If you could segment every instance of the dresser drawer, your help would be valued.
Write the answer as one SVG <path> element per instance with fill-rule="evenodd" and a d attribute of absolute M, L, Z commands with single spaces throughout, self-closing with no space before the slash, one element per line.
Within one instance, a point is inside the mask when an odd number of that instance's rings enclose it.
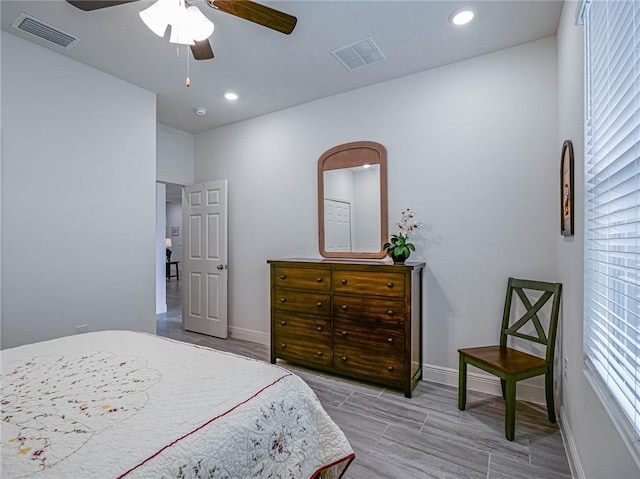
<path fill-rule="evenodd" d="M 351 321 L 339 320 L 335 320 L 334 325 L 334 348 L 344 347 L 345 348 L 358 348 L 369 352 L 374 357 L 401 357 L 404 353 L 404 341 L 405 335 L 401 330 L 387 329 L 382 329 L 375 326 L 365 326 Z"/>
<path fill-rule="evenodd" d="M 329 317 L 331 314 L 331 297 L 329 294 L 307 293 L 309 292 L 282 290 L 274 290 L 272 297 L 272 307 L 277 311 L 299 312 L 304 314 L 324 316 Z"/>
<path fill-rule="evenodd" d="M 336 319 L 348 319 L 366 322 L 377 323 L 381 325 L 390 325 L 394 327 L 403 326 L 405 319 L 405 305 L 403 301 L 399 300 L 393 300 L 356 296 L 346 296 L 336 295 L 334 298 L 333 314 Z"/>
<path fill-rule="evenodd" d="M 336 321 L 334 333 L 334 368 L 346 374 L 393 385 L 401 385 L 405 374 L 404 358 L 404 334 L 393 331 L 386 331 L 374 328 L 356 328 L 352 323 L 343 321 Z"/>
<path fill-rule="evenodd" d="M 303 318 L 293 315 L 288 314 L 276 313 L 274 317 L 274 331 L 277 338 L 286 337 L 298 338 L 302 341 L 306 341 L 311 346 L 321 343 L 325 344 L 329 347 L 331 340 L 331 324 L 328 319 L 312 318 Z"/>
<path fill-rule="evenodd" d="M 288 267 L 274 267 L 273 286 L 277 289 L 285 288 L 286 289 L 301 289 L 317 291 L 324 291 L 329 292 L 331 288 L 331 274 L 329 270 L 325 269 L 302 268 Z"/>
<path fill-rule="evenodd" d="M 386 296 L 391 297 L 403 297 L 405 293 L 404 275 L 400 273 L 377 273 L 353 271 L 334 271 L 333 280 L 333 291 L 336 293 L 346 293 L 372 295 Z"/>
<path fill-rule="evenodd" d="M 274 351 L 277 357 L 287 360 L 313 365 L 330 366 L 332 357 L 331 350 L 331 330 L 327 321 L 319 319 L 304 319 L 286 315 L 276 315 L 274 329 Z"/>

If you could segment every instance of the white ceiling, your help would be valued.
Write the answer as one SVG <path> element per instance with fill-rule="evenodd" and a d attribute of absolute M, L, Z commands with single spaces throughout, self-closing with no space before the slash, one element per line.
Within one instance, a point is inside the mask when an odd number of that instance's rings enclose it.
<path fill-rule="evenodd" d="M 292 35 L 282 34 L 211 8 L 202 0 L 192 0 L 216 26 L 211 41 L 215 56 L 214 60 L 200 61 L 190 60 L 191 88 L 186 88 L 186 47 L 181 46 L 180 57 L 176 59 L 176 46 L 153 34 L 140 20 L 138 12 L 152 4 L 154 0 L 145 0 L 89 12 L 80 11 L 62 0 L 1 0 L 0 13 L 2 29 L 151 91 L 157 92 L 157 119 L 161 123 L 193 133 L 199 132 L 332 95 L 476 56 L 555 34 L 563 2 L 555 0 L 450 1 L 359 1 L 296 0 L 259 2 L 298 17 L 298 23 Z M 386 56 L 386 60 L 349 72 L 331 56 L 330 51 L 370 37 L 374 40 Z M 82 39 L 74 48 L 67 50 L 10 27 L 21 11 L 25 12 L 48 24 Z M 471 6 L 476 12 L 476 19 L 466 27 L 455 27 L 448 20 L 451 13 L 463 6 Z M 235 90 L 241 98 L 232 104 L 223 98 L 225 90 Z M 194 107 L 204 107 L 209 111 L 205 117 L 195 116 Z"/>

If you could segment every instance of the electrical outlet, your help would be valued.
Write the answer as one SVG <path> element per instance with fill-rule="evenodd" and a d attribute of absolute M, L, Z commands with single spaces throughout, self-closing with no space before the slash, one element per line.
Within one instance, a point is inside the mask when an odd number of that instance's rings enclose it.
<path fill-rule="evenodd" d="M 568 379 L 568 357 L 565 356 L 564 359 L 563 364 L 564 362 L 563 367 L 564 375 L 565 379 Z"/>
<path fill-rule="evenodd" d="M 76 334 L 78 334 L 87 333 L 88 329 L 88 326 L 85 324 L 81 325 L 76 326 Z"/>

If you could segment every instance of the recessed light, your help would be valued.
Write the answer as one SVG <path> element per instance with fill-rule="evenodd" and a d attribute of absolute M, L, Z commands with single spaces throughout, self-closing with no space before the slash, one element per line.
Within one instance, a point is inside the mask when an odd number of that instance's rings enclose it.
<path fill-rule="evenodd" d="M 450 21 L 454 24 L 458 26 L 464 25 L 468 23 L 472 20 L 474 16 L 474 12 L 470 10 L 462 10 L 453 13 L 451 17 Z"/>
<path fill-rule="evenodd" d="M 206 108 L 202 107 L 198 107 L 194 108 L 194 111 L 197 116 L 205 116 L 207 112 Z"/>
<path fill-rule="evenodd" d="M 230 101 L 234 101 L 238 99 L 238 94 L 234 93 L 236 92 L 228 91 L 230 92 L 226 92 L 224 95 L 225 98 Z"/>

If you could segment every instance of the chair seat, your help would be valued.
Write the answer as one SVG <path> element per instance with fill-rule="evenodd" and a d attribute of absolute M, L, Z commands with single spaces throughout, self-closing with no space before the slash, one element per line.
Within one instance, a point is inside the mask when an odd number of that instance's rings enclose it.
<path fill-rule="evenodd" d="M 547 367 L 547 363 L 545 359 L 517 350 L 508 347 L 502 348 L 499 345 L 482 347 L 459 349 L 459 353 L 480 363 L 502 372 L 508 375 L 517 375 L 543 369 Z"/>

